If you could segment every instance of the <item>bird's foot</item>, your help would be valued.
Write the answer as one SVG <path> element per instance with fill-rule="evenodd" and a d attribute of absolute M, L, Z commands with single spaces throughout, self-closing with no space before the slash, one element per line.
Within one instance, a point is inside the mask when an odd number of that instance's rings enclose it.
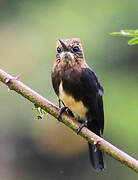
<path fill-rule="evenodd" d="M 59 109 L 60 109 L 58 113 L 58 120 L 60 121 L 61 116 L 64 111 L 66 111 L 70 116 L 74 117 L 74 115 L 71 110 L 67 107 L 65 106 L 64 102 L 59 99 Z M 61 102 L 64 106 L 62 109 L 61 106 Z"/>
<path fill-rule="evenodd" d="M 64 107 L 60 108 L 60 109 L 58 113 L 58 120 L 60 121 L 61 116 L 63 113 L 64 112 L 68 109 L 65 105 Z"/>
<path fill-rule="evenodd" d="M 78 127 L 77 132 L 78 135 L 79 133 L 83 127 L 87 127 L 88 120 L 86 120 Z"/>
<path fill-rule="evenodd" d="M 59 104 L 59 108 L 61 108 L 61 100 L 59 98 L 58 102 Z"/>
<path fill-rule="evenodd" d="M 67 107 L 67 112 L 70 116 L 75 117 L 71 110 L 68 108 Z"/>

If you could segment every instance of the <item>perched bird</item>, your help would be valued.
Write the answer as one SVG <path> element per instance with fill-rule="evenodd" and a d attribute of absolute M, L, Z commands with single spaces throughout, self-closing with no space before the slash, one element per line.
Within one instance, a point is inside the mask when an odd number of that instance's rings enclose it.
<path fill-rule="evenodd" d="M 77 132 L 79 133 L 84 126 L 85 126 L 93 132 L 100 136 L 103 132 L 104 128 L 104 119 L 103 102 L 102 97 L 103 93 L 103 89 L 98 80 L 98 79 L 92 69 L 88 65 L 85 60 L 83 51 L 80 39 L 76 38 L 68 39 L 58 40 L 57 45 L 57 50 L 56 61 L 53 67 L 51 77 L 52 75 L 52 81 L 53 87 L 59 99 L 64 105 L 64 107 L 60 109 L 59 114 L 59 118 L 63 112 L 63 111 L 68 110 L 69 113 L 73 115 L 82 123 Z M 98 149 L 92 144 L 88 143 L 90 158 L 92 165 L 96 171 L 104 170 L 105 164 L 102 151 Z"/>

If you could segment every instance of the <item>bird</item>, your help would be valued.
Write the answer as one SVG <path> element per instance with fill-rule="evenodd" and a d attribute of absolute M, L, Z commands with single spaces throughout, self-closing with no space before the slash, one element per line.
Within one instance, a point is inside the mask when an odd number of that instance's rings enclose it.
<path fill-rule="evenodd" d="M 77 133 L 79 133 L 83 127 L 86 127 L 93 132 L 99 136 L 103 135 L 104 125 L 104 118 L 103 99 L 103 95 L 104 91 L 95 73 L 88 65 L 85 59 L 83 50 L 82 45 L 79 38 L 73 38 L 69 39 L 59 39 L 57 42 L 56 49 L 57 53 L 56 56 L 56 60 L 53 66 L 51 73 L 52 82 L 53 88 L 55 92 L 59 99 L 59 105 L 60 109 L 58 114 L 59 120 L 65 110 L 71 115 L 77 119 L 81 124 L 77 130 Z M 94 145 L 93 145 L 88 142 L 88 146 L 90 158 L 91 163 L 95 171 L 99 172 L 105 170 L 105 164 L 104 153 L 100 150 Z M 61 101 L 64 106 L 61 109 Z"/>

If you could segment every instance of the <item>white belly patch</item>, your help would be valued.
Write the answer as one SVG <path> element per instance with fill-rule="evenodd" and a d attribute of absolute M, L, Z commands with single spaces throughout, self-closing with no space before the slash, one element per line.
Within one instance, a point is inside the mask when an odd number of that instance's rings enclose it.
<path fill-rule="evenodd" d="M 72 96 L 68 94 L 63 90 L 62 81 L 61 82 L 59 88 L 59 97 L 70 110 L 78 117 L 79 117 L 83 120 L 85 120 L 87 109 L 84 105 L 82 101 L 75 101 L 75 100 Z"/>

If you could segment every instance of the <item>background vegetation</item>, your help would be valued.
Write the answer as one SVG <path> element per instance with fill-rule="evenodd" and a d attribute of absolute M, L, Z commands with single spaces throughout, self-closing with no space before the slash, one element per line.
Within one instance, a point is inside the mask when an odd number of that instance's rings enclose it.
<path fill-rule="evenodd" d="M 4 70 L 13 75 L 21 74 L 21 80 L 45 97 L 57 105 L 57 98 L 52 88 L 50 73 L 54 62 L 56 53 L 55 49 L 56 41 L 60 38 L 64 38 L 79 37 L 82 42 L 86 59 L 89 64 L 97 74 L 104 88 L 105 124 L 104 138 L 134 157 L 138 158 L 138 146 L 137 139 L 138 133 L 137 129 L 138 123 L 138 80 L 138 72 L 137 68 L 138 64 L 138 59 L 137 46 L 128 46 L 126 39 L 113 37 L 109 35 L 110 32 L 117 31 L 121 29 L 137 29 L 138 1 L 134 0 L 93 1 L 87 0 L 85 2 L 80 0 L 73 1 L 61 0 L 52 1 L 44 0 L 28 0 L 21 1 L 13 0 L 0 0 L 0 67 Z M 107 156 L 107 168 L 105 172 L 98 174 L 92 171 L 89 161 L 86 142 L 78 136 L 48 115 L 42 120 L 36 120 L 36 115 L 32 108 L 32 104 L 20 97 L 14 92 L 7 93 L 7 87 L 0 83 L 0 179 L 7 180 L 23 179 L 27 180 L 44 179 L 56 180 L 61 179 L 91 179 L 114 180 L 131 179 L 135 180 L 138 177 L 136 173 Z"/>

